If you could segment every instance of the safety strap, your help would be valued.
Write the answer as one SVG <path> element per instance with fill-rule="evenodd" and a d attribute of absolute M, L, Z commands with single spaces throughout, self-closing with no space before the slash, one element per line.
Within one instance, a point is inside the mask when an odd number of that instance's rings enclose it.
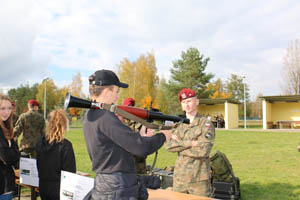
<path fill-rule="evenodd" d="M 152 175 L 153 175 L 153 170 L 156 164 L 158 153 L 158 151 L 156 151 L 155 154 L 155 156 L 151 167 L 149 171 L 149 174 Z"/>

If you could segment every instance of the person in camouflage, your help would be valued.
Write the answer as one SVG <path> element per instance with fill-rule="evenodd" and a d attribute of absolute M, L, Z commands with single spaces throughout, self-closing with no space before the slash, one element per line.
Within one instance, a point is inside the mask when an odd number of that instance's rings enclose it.
<path fill-rule="evenodd" d="M 133 155 L 135 163 L 136 169 L 136 173 L 139 174 L 145 174 L 147 173 L 146 158 L 147 157 L 142 157 Z M 119 116 L 119 119 L 126 125 L 131 128 L 134 132 L 138 132 L 139 133 L 142 126 L 143 125 L 139 123 L 129 119 L 124 118 Z M 132 98 L 127 98 L 123 101 L 122 105 L 125 106 L 135 106 L 135 100 Z"/>
<path fill-rule="evenodd" d="M 173 191 L 208 197 L 212 195 L 210 164 L 209 156 L 215 139 L 215 129 L 211 121 L 206 118 L 199 115 L 197 109 L 199 102 L 194 91 L 193 90 L 184 88 L 179 94 L 179 98 L 182 108 L 186 112 L 186 116 L 190 119 L 190 124 L 181 124 L 173 130 L 171 139 L 167 142 L 166 147 L 169 152 L 178 152 L 178 157 L 175 164 L 173 179 Z"/>
<path fill-rule="evenodd" d="M 14 128 L 14 135 L 18 138 L 22 132 L 23 134 L 20 144 L 20 151 L 24 151 L 25 153 L 29 154 L 31 158 L 36 158 L 36 149 L 35 151 L 36 144 L 39 138 L 43 135 L 44 135 L 45 129 L 45 120 L 44 120 L 42 115 L 38 112 L 39 105 L 40 105 L 38 101 L 34 100 L 29 100 L 28 103 L 28 109 L 30 109 L 26 112 L 21 114 Z"/>

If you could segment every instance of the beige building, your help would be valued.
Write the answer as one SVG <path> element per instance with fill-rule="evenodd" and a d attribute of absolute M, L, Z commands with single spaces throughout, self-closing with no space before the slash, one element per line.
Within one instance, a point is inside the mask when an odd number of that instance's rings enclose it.
<path fill-rule="evenodd" d="M 218 115 L 219 116 L 223 116 L 223 118 L 225 122 L 225 129 L 238 128 L 238 102 L 230 98 L 222 99 L 200 99 L 200 103 L 198 109 L 199 113 L 204 116 L 209 116 L 214 123 L 214 117 Z"/>
<path fill-rule="evenodd" d="M 264 100 L 262 102 L 263 116 L 263 129 L 278 128 L 300 128 L 300 95 L 291 95 L 287 96 L 266 96 L 260 97 Z"/>

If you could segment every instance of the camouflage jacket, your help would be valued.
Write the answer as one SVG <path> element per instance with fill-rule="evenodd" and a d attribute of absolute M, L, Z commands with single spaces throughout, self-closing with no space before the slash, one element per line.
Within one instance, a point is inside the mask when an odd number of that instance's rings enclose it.
<path fill-rule="evenodd" d="M 167 142 L 166 147 L 168 151 L 173 152 L 178 152 L 178 157 L 175 164 L 174 177 L 174 181 L 187 182 L 197 182 L 210 179 L 210 162 L 209 158 L 210 152 L 214 143 L 215 135 L 215 129 L 211 121 L 197 114 L 197 115 L 191 124 L 180 124 L 177 128 L 173 130 L 172 134 L 177 135 L 177 140 L 171 138 L 169 142 Z M 192 146 L 192 141 L 197 141 L 196 146 Z"/>
<path fill-rule="evenodd" d="M 143 125 L 139 123 L 132 120 L 126 119 L 125 118 L 124 124 L 130 128 L 134 131 L 139 133 L 140 130 L 142 126 Z"/>
<path fill-rule="evenodd" d="M 35 148 L 37 142 L 40 136 L 44 134 L 45 132 L 45 120 L 44 120 L 42 115 L 39 113 L 35 111 L 27 111 L 26 113 L 22 113 L 19 117 L 19 118 L 14 128 L 14 135 L 18 138 L 22 132 L 23 136 L 21 140 L 20 146 L 20 150 L 27 148 Z"/>

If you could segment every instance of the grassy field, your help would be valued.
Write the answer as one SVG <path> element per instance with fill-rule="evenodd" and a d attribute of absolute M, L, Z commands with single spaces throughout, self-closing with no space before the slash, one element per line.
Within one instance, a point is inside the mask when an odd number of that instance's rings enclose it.
<path fill-rule="evenodd" d="M 300 154 L 297 150 L 297 145 L 300 140 L 300 133 L 292 132 L 272 132 L 236 131 L 217 130 L 215 144 L 212 151 L 219 150 L 225 153 L 232 164 L 235 175 L 239 177 L 241 181 L 242 200 L 300 200 Z M 78 124 L 72 126 L 66 137 L 73 143 L 74 150 L 76 155 L 77 167 L 78 170 L 91 173 L 92 177 L 96 176 L 91 170 L 91 163 L 86 148 L 82 130 Z M 163 168 L 167 166 L 174 165 L 176 158 L 176 154 L 167 152 L 163 146 L 159 151 L 156 167 Z M 147 160 L 147 164 L 152 164 L 154 155 L 150 155 Z"/>

